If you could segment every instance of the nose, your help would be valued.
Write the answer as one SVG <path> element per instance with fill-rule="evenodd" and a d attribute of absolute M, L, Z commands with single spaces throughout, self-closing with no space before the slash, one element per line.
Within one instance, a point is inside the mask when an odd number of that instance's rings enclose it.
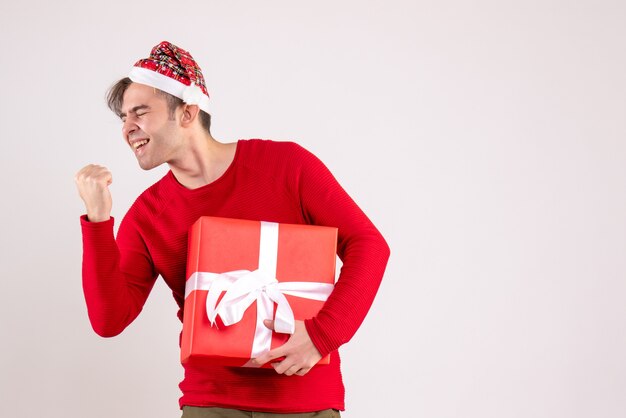
<path fill-rule="evenodd" d="M 134 122 L 133 118 L 131 117 L 127 117 L 123 123 L 122 128 L 123 137 L 127 140 L 128 140 L 130 135 L 139 128 L 137 126 Z"/>

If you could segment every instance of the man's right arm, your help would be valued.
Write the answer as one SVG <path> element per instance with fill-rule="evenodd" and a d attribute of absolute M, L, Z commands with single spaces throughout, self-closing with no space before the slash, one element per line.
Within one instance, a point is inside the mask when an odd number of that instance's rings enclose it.
<path fill-rule="evenodd" d="M 112 181 L 111 173 L 105 167 L 89 165 L 79 171 L 75 179 L 79 193 L 86 206 L 87 214 L 81 217 L 81 224 L 83 236 L 83 288 L 91 324 L 95 332 L 104 337 L 111 337 L 119 334 L 135 319 L 141 310 L 156 280 L 156 275 L 149 255 L 141 237 L 130 221 L 121 224 L 116 243 L 113 230 L 114 219 L 110 216 L 111 210 L 111 195 L 108 187 Z"/>

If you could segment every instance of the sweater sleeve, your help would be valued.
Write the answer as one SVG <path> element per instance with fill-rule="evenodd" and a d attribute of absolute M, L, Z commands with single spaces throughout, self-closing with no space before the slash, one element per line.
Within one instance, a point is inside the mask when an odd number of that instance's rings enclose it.
<path fill-rule="evenodd" d="M 323 163 L 312 154 L 299 147 L 298 157 L 294 159 L 299 165 L 297 187 L 304 217 L 311 224 L 338 227 L 338 246 L 337 253 L 343 264 L 334 290 L 316 317 L 304 322 L 313 343 L 323 356 L 333 351 L 351 339 L 363 321 L 373 302 L 383 276 L 390 253 L 390 249 L 381 234 L 359 207 L 340 185 Z"/>
<path fill-rule="evenodd" d="M 156 280 L 156 274 L 147 250 L 138 232 L 127 222 L 122 222 L 116 242 L 113 231 L 114 219 L 108 221 L 93 223 L 88 221 L 86 216 L 81 216 L 81 223 L 83 242 L 83 263 L 82 267 L 83 289 L 91 324 L 95 332 L 102 337 L 110 337 L 120 334 L 139 314 Z"/>

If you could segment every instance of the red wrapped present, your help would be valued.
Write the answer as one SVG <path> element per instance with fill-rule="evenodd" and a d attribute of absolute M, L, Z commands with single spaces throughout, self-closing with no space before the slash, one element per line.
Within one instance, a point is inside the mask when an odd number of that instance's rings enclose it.
<path fill-rule="evenodd" d="M 316 316 L 334 287 L 337 234 L 337 228 L 309 225 L 296 225 L 213 217 L 206 216 L 200 219 L 190 228 L 181 354 L 183 364 L 192 358 L 217 364 L 236 366 L 249 366 L 250 360 L 285 343 L 294 331 L 295 320 L 304 320 Z M 274 319 L 276 331 L 269 330 L 263 323 L 263 319 Z M 328 364 L 328 355 L 317 364 Z"/>

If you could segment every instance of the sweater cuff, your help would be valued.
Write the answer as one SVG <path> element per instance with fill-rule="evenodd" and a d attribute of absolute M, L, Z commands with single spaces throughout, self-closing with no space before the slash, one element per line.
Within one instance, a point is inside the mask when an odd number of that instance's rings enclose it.
<path fill-rule="evenodd" d="M 315 318 L 311 318 L 304 321 L 305 326 L 308 334 L 313 344 L 324 358 L 327 355 L 331 352 L 337 349 L 339 347 L 333 347 L 328 340 L 324 338 L 318 324 L 316 323 Z"/>
<path fill-rule="evenodd" d="M 80 216 L 81 225 L 82 224 L 83 226 L 88 225 L 105 225 L 109 223 L 113 223 L 114 219 L 112 215 L 109 219 L 109 220 L 98 222 L 93 222 L 88 220 L 87 214 L 84 214 Z"/>
<path fill-rule="evenodd" d="M 84 236 L 105 235 L 107 236 L 113 234 L 114 219 L 112 216 L 108 221 L 96 222 L 90 222 L 85 214 L 80 217 L 80 221 L 82 230 Z"/>

